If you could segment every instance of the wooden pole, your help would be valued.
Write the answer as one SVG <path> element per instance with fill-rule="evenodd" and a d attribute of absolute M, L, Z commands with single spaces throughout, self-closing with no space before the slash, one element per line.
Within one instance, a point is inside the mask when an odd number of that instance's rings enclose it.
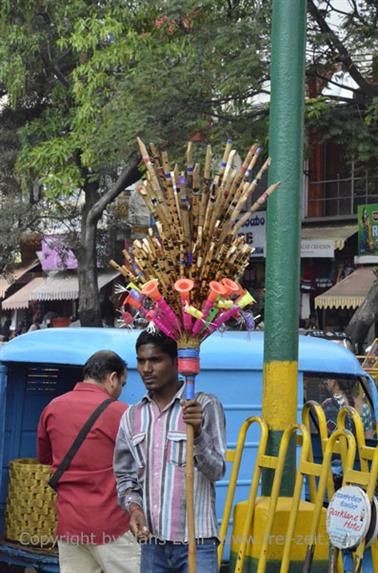
<path fill-rule="evenodd" d="M 188 536 L 188 573 L 196 573 L 196 553 L 195 530 L 194 501 L 194 460 L 193 456 L 194 430 L 190 424 L 186 424 L 186 437 L 187 441 L 186 446 L 186 506 L 187 514 Z"/>

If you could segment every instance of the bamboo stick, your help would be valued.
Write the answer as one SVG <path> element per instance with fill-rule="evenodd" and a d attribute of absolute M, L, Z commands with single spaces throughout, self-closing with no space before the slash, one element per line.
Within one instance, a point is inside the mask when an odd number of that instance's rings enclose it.
<path fill-rule="evenodd" d="M 128 269 L 123 265 L 121 266 L 117 264 L 114 260 L 110 260 L 110 265 L 121 274 L 133 282 L 138 282 L 138 280 L 136 276 Z"/>
<path fill-rule="evenodd" d="M 186 423 L 186 498 L 188 533 L 188 573 L 196 573 L 196 553 L 195 530 L 194 499 L 194 430 L 192 425 Z"/>
<path fill-rule="evenodd" d="M 204 170 L 203 187 L 202 195 L 200 205 L 199 216 L 198 231 L 198 235 L 197 240 L 199 246 L 202 241 L 203 231 L 203 227 L 206 213 L 210 186 L 211 180 L 211 172 L 212 152 L 211 147 L 209 144 L 207 147 L 206 153 Z"/>
<path fill-rule="evenodd" d="M 232 230 L 232 234 L 235 235 L 238 231 L 246 222 L 251 216 L 254 212 L 258 210 L 258 208 L 262 206 L 269 196 L 279 187 L 280 183 L 272 184 L 257 200 L 245 214 L 234 226 Z"/>
<path fill-rule="evenodd" d="M 232 215 L 231 216 L 231 220 L 235 221 L 240 212 L 245 206 L 249 199 L 251 197 L 263 175 L 267 170 L 271 163 L 271 158 L 269 157 L 265 162 L 259 171 L 255 178 L 250 184 L 245 192 L 241 197 Z"/>
<path fill-rule="evenodd" d="M 255 145 L 250 148 L 250 149 L 244 162 L 240 170 L 239 175 L 236 179 L 235 184 L 231 186 L 230 194 L 230 198 L 227 207 L 225 215 L 225 220 L 229 218 L 236 206 L 244 190 L 245 190 L 253 171 L 253 169 L 258 159 L 260 153 L 260 149 Z"/>

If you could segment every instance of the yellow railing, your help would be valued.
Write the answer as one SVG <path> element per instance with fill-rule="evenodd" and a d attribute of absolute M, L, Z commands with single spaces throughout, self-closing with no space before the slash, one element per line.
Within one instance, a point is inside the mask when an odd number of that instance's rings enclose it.
<path fill-rule="evenodd" d="M 261 433 L 255 466 L 253 472 L 242 535 L 235 566 L 234 573 L 242 573 L 244 564 L 247 542 L 253 521 L 260 478 L 263 469 L 273 469 L 274 474 L 263 541 L 259 555 L 257 573 L 264 573 L 266 569 L 268 549 L 268 545 L 277 507 L 282 477 L 290 440 L 295 435 L 297 444 L 301 449 L 296 476 L 281 561 L 280 573 L 287 573 L 290 566 L 290 555 L 305 476 L 308 476 L 311 501 L 314 505 L 305 559 L 303 566 L 303 573 L 308 573 L 311 569 L 325 496 L 330 500 L 334 492 L 331 461 L 334 454 L 339 454 L 343 471 L 343 485 L 358 485 L 364 489 L 370 501 L 372 501 L 378 477 L 378 448 L 366 446 L 363 424 L 355 408 L 347 407 L 341 409 L 338 416 L 336 430 L 328 437 L 324 411 L 318 403 L 311 401 L 304 405 L 302 416 L 302 424 L 291 424 L 283 434 L 278 454 L 274 456 L 266 453 L 268 438 L 268 426 L 261 417 L 250 417 L 242 424 L 235 450 L 227 450 L 227 460 L 233 464 L 220 532 L 221 543 L 218 550 L 218 562 L 221 563 L 228 526 L 247 433 L 252 424 L 259 424 Z M 315 463 L 312 447 L 310 420 L 316 418 L 322 453 L 322 463 Z M 359 571 L 365 549 L 363 541 L 353 552 L 354 571 Z M 337 573 L 344 573 L 341 551 L 333 548 L 331 556 Z M 373 573 L 378 573 L 378 545 L 376 540 L 372 546 Z M 345 428 L 347 418 L 351 418 L 355 428 L 355 436 Z M 357 454 L 361 470 L 354 469 Z"/>
<path fill-rule="evenodd" d="M 268 428 L 266 423 L 259 417 L 251 417 L 244 421 L 239 432 L 238 438 L 235 450 L 227 450 L 226 459 L 233 463 L 225 504 L 220 530 L 220 544 L 218 548 L 218 562 L 220 567 L 222 559 L 229 521 L 239 472 L 247 433 L 250 426 L 256 423 L 260 426 L 261 434 L 257 455 L 257 459 L 260 460 L 262 455 L 265 454 L 268 437 Z M 253 504 L 249 503 L 246 521 L 251 522 L 253 517 L 254 503 L 256 499 L 261 472 L 261 467 L 257 464 L 256 470 L 254 471 L 249 495 L 249 500 L 253 500 Z M 248 536 L 244 536 L 242 546 L 245 552 L 245 540 Z"/>

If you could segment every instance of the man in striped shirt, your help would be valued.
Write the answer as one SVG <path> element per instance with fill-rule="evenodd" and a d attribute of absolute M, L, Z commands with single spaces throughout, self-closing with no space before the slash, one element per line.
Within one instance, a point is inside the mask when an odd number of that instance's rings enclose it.
<path fill-rule="evenodd" d="M 217 523 L 215 511 L 215 493 L 214 482 L 223 477 L 225 469 L 225 420 L 222 406 L 215 396 L 198 392 L 195 400 L 183 401 L 184 384 L 177 377 L 177 347 L 176 342 L 161 334 L 142 332 L 136 343 L 138 369 L 148 392 L 141 401 L 127 410 L 121 420 L 114 453 L 114 468 L 117 484 L 119 503 L 131 516 L 130 527 L 134 534 L 142 543 L 141 572 L 146 573 L 162 573 L 168 572 L 187 573 L 187 546 L 188 538 L 186 516 L 185 471 L 186 438 L 185 423 L 191 424 L 194 429 L 194 485 L 195 525 L 197 548 L 197 573 L 217 573 Z"/>

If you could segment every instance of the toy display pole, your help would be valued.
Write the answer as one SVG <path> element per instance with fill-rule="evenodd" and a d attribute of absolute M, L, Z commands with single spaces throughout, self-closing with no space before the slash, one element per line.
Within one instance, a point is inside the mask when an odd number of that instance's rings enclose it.
<path fill-rule="evenodd" d="M 186 435 L 187 439 L 186 446 L 186 501 L 188 534 L 188 573 L 196 573 L 196 555 L 194 501 L 194 431 L 193 426 L 186 424 Z M 195 378 L 200 369 L 199 354 L 199 347 L 178 348 L 178 373 L 185 375 L 185 400 L 195 400 Z"/>
<path fill-rule="evenodd" d="M 196 573 L 196 553 L 195 530 L 194 501 L 194 455 L 193 451 L 194 447 L 194 433 L 193 426 L 186 424 L 186 437 L 187 441 L 186 446 L 186 503 L 188 532 L 188 573 Z"/>

